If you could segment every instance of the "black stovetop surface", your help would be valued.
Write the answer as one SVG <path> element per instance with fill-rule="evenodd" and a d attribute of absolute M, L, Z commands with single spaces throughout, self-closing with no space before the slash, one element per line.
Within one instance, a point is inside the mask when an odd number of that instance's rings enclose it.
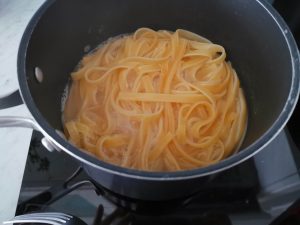
<path fill-rule="evenodd" d="M 94 206 L 89 216 L 94 221 L 93 224 L 100 224 L 99 221 L 109 224 L 115 224 L 115 220 L 120 221 L 124 221 L 121 224 L 151 224 L 231 224 L 228 214 L 235 214 L 243 212 L 249 213 L 261 211 L 257 202 L 256 197 L 259 190 L 259 183 L 254 162 L 250 159 L 241 164 L 216 175 L 211 178 L 210 182 L 206 183 L 197 194 L 185 199 L 176 200 L 168 202 L 159 202 L 151 203 L 128 199 L 123 199 L 108 192 L 104 189 L 94 191 L 93 187 L 79 187 L 78 191 L 82 193 L 80 197 L 85 198 L 85 195 L 90 195 L 90 192 L 94 192 L 93 202 Z M 64 195 L 56 201 L 51 203 L 51 197 L 57 197 L 57 191 L 59 192 L 64 183 L 73 172 L 78 168 L 79 164 L 73 159 L 62 152 L 49 152 L 40 144 L 41 134 L 34 132 L 32 138 L 27 161 L 22 185 L 17 214 L 22 214 L 37 210 L 62 210 L 66 213 L 81 214 L 79 205 L 79 210 L 72 211 L 75 205 L 82 204 L 77 200 L 71 201 L 62 208 L 56 209 L 55 205 L 73 193 Z M 84 172 L 80 172 L 72 181 L 73 185 L 89 178 Z M 105 212 L 105 208 L 115 207 L 113 211 L 109 213 Z M 22 205 L 27 200 L 34 196 L 34 200 Z M 109 219 L 103 220 L 103 211 L 105 215 Z M 31 194 L 23 196 L 27 192 Z M 109 201 L 109 207 L 106 205 Z"/>

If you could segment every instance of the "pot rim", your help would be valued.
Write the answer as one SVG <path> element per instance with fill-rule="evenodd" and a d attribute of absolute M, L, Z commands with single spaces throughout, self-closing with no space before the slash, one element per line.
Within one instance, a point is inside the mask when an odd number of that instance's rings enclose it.
<path fill-rule="evenodd" d="M 282 18 L 270 4 L 260 0 L 255 0 L 273 19 L 284 37 L 290 53 L 290 58 L 292 66 L 292 79 L 290 91 L 286 102 L 279 116 L 269 129 L 258 139 L 249 146 L 235 154 L 215 164 L 206 167 L 190 170 L 170 172 L 156 172 L 144 171 L 126 168 L 104 162 L 89 154 L 80 150 L 61 137 L 56 132 L 44 118 L 36 106 L 30 93 L 26 77 L 26 64 L 27 50 L 31 35 L 40 18 L 44 13 L 56 0 L 49 0 L 44 3 L 34 15 L 26 28 L 21 41 L 19 49 L 17 61 L 18 77 L 21 95 L 23 100 L 37 123 L 36 125 L 43 135 L 59 148 L 68 154 L 85 164 L 94 168 L 116 175 L 137 179 L 162 181 L 181 180 L 197 178 L 217 173 L 230 168 L 246 160 L 254 155 L 261 150 L 273 140 L 280 132 L 284 127 L 292 114 L 297 102 L 299 94 L 300 78 L 300 65 L 298 48 L 290 30 Z"/>

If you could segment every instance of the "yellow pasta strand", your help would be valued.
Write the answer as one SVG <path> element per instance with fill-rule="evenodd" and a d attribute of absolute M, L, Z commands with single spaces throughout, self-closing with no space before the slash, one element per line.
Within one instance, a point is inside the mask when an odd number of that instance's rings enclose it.
<path fill-rule="evenodd" d="M 229 62 L 225 62 L 226 56 L 225 49 L 194 33 L 180 29 L 174 32 L 170 32 L 165 30 L 155 31 L 148 28 L 140 28 L 135 33 L 110 40 L 90 54 L 85 56 L 81 62 L 79 69 L 71 74 L 72 82 L 63 113 L 65 132 L 70 141 L 79 148 L 89 151 L 101 160 L 121 166 L 140 170 L 159 171 L 166 171 L 187 170 L 207 166 L 218 162 L 234 153 L 240 145 L 246 130 L 247 120 L 247 109 L 245 99 L 236 73 Z"/>

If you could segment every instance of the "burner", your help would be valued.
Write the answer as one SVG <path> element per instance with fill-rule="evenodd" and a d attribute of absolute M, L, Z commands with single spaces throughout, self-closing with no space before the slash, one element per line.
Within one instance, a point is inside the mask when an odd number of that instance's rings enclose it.
<path fill-rule="evenodd" d="M 258 190 L 258 183 L 256 171 L 253 160 L 249 160 L 236 167 L 215 175 L 211 177 L 210 181 L 206 183 L 200 188 L 198 192 L 188 197 L 183 198 L 157 202 L 153 201 L 143 201 L 138 199 L 134 199 L 114 193 L 98 184 L 94 183 L 101 192 L 102 195 L 113 203 L 130 211 L 136 212 L 147 215 L 151 214 L 155 215 L 157 214 L 173 212 L 194 204 L 200 209 L 206 210 L 209 209 L 216 209 L 218 208 L 224 210 L 224 208 L 233 211 L 244 209 L 248 209 L 251 207 L 257 207 L 256 197 Z"/>
<path fill-rule="evenodd" d="M 19 204 L 17 210 L 17 215 L 35 211 L 44 211 L 49 206 L 75 190 L 85 185 L 89 185 L 99 197 L 98 209 L 94 219 L 94 225 L 107 224 L 129 224 L 133 225 L 142 224 L 146 225 L 155 224 L 199 224 L 209 224 L 216 225 L 220 224 L 224 225 L 231 224 L 228 214 L 237 211 L 248 211 L 259 207 L 256 201 L 257 187 L 257 177 L 255 171 L 253 161 L 249 161 L 237 167 L 221 173 L 215 176 L 194 195 L 187 198 L 160 202 L 155 202 L 143 201 L 122 196 L 112 192 L 106 189 L 89 179 L 78 179 L 78 177 L 86 177 L 81 174 L 85 174 L 81 166 L 68 178 L 61 184 L 53 186 L 47 190 Z M 105 207 L 100 199 L 100 196 L 113 204 L 115 209 L 111 212 L 107 213 Z"/>
<path fill-rule="evenodd" d="M 79 164 L 66 154 L 54 152 L 52 153 L 40 149 L 39 141 L 42 135 L 34 132 L 21 190 L 26 190 L 20 199 L 28 199 L 19 203 L 17 210 L 17 215 L 35 211 L 60 211 L 81 217 L 88 216 L 88 224 L 110 224 L 192 224 L 231 224 L 228 215 L 241 212 L 250 212 L 259 208 L 256 198 L 259 189 L 258 184 L 259 184 L 255 165 L 251 159 L 239 165 L 225 171 L 209 177 L 209 181 L 202 185 L 198 193 L 185 198 L 166 201 L 153 202 L 136 199 L 132 199 L 112 192 L 93 181 L 85 172 L 82 168 L 75 169 Z M 39 190 L 47 190 L 34 196 L 29 199 L 24 194 L 35 188 Z M 65 179 L 72 171 L 76 171 L 69 178 Z M 77 206 L 77 209 L 72 209 L 72 206 Z M 33 196 L 32 192 L 27 196 Z M 64 167 L 68 164 L 67 168 Z"/>
<path fill-rule="evenodd" d="M 41 145 L 38 144 L 41 137 L 38 133 L 34 132 L 25 171 L 18 208 L 16 214 L 18 215 L 34 211 L 58 211 L 76 215 L 80 217 L 89 224 L 104 224 L 108 225 L 121 224 L 200 224 L 231 224 L 228 216 L 239 212 L 246 213 L 259 209 L 256 199 L 259 184 L 255 165 L 253 160 L 249 160 L 239 165 L 225 171 L 209 177 L 208 182 L 203 183 L 199 192 L 186 198 L 155 202 L 144 201 L 137 199 L 132 199 L 112 192 L 93 181 L 80 167 L 76 170 L 78 163 L 66 154 L 55 152 L 50 153 L 43 150 Z M 65 179 L 72 171 L 76 171 L 69 178 Z M 64 167 L 67 163 L 68 167 Z"/>

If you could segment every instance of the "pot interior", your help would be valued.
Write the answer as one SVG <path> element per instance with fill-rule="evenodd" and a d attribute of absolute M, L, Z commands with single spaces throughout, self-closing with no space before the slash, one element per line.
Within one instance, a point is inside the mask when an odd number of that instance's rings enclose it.
<path fill-rule="evenodd" d="M 111 37 L 132 32 L 141 27 L 148 27 L 156 30 L 163 29 L 174 31 L 179 28 L 185 29 L 201 35 L 220 45 L 224 46 L 227 52 L 227 59 L 231 61 L 239 76 L 247 101 L 249 117 L 248 122 L 248 127 L 241 151 L 253 143 L 265 133 L 279 117 L 287 100 L 292 85 L 292 65 L 290 53 L 285 37 L 273 18 L 269 15 L 261 4 L 252 0 L 190 0 L 186 1 L 178 0 L 171 1 L 165 0 L 142 1 L 136 0 L 119 1 L 115 0 L 65 0 L 47 2 L 48 7 L 43 7 L 44 12 L 34 28 L 29 43 L 25 59 L 27 82 L 34 102 L 44 119 L 55 129 L 62 129 L 61 118 L 61 99 L 65 87 L 69 79 L 70 74 L 84 55 L 87 48 L 93 49 L 102 42 Z M 36 81 L 34 73 L 35 67 L 39 67 L 45 76 L 42 84 Z"/>

